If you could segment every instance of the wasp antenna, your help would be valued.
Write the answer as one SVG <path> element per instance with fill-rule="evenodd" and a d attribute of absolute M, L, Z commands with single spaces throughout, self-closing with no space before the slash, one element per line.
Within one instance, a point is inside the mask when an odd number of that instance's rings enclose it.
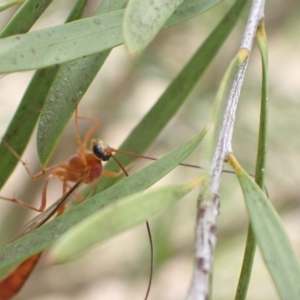
<path fill-rule="evenodd" d="M 127 177 L 129 176 L 129 175 L 119 160 L 112 154 L 111 153 L 111 157 L 113 157 L 113 158 L 122 170 Z"/>

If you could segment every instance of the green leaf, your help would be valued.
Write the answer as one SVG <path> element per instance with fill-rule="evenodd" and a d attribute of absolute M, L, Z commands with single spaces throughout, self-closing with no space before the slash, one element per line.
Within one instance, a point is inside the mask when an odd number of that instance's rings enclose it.
<path fill-rule="evenodd" d="M 47 96 L 46 102 L 43 108 L 40 119 L 37 132 L 37 148 L 38 154 L 42 167 L 45 168 L 47 163 L 50 158 L 53 151 L 65 127 L 73 114 L 77 104 L 79 103 L 111 51 L 107 51 L 83 59 L 65 64 L 61 66 Z"/>
<path fill-rule="evenodd" d="M 19 35 L 2 39 L 0 41 L 0 72 L 9 72 L 20 71 L 45 67 L 60 64 L 110 49 L 122 43 L 120 28 L 123 10 L 118 11 L 73 22 L 68 24 L 56 26 L 49 28 L 40 30 L 23 35 Z"/>
<path fill-rule="evenodd" d="M 126 7 L 128 0 L 103 0 L 100 5 L 95 14 L 96 15 L 98 15 L 114 11 L 118 10 L 123 9 Z"/>
<path fill-rule="evenodd" d="M 123 34 L 124 42 L 130 54 L 136 54 L 143 50 L 153 39 L 160 30 L 164 27 L 168 27 L 180 22 L 182 22 L 204 12 L 221 1 L 222 0 L 201 0 L 203 1 L 195 0 L 173 0 L 163 1 L 156 0 L 150 2 L 146 0 L 130 0 L 124 13 L 123 26 Z"/>
<path fill-rule="evenodd" d="M 84 11 L 88 2 L 88 0 L 77 0 L 72 10 L 68 16 L 68 17 L 65 22 L 66 23 L 68 23 L 76 20 L 81 18 Z"/>
<path fill-rule="evenodd" d="M 10 146 L 13 149 L 21 156 L 26 147 L 40 115 L 40 111 L 44 104 L 50 86 L 57 73 L 58 69 L 57 67 L 52 67 L 36 72 L 24 95 L 20 104 L 3 138 Z M 14 169 L 18 162 L 18 161 L 6 147 L 1 142 L 0 149 L 0 154 L 2 162 L 0 166 L 0 187 L 2 187 Z"/>
<path fill-rule="evenodd" d="M 96 16 L 67 24 L 40 30 L 26 34 L 5 38 L 0 40 L 0 73 L 14 72 L 47 67 L 71 61 L 108 50 L 123 43 L 121 28 L 122 19 L 124 10 L 120 10 L 104 14 L 100 16 Z M 202 12 L 203 7 L 195 4 L 188 6 L 184 6 L 174 20 L 178 23 Z"/>
<path fill-rule="evenodd" d="M 145 0 L 129 0 L 124 14 L 123 23 L 123 34 L 124 42 L 130 54 L 136 54 L 144 49 L 152 40 L 164 25 L 168 18 L 172 15 L 175 10 L 184 0 L 169 0 L 165 1 L 155 0 L 151 1 Z"/>
<path fill-rule="evenodd" d="M 0 4 L 0 12 L 1 12 L 10 7 L 20 3 L 24 2 L 24 0 L 11 0 Z"/>
<path fill-rule="evenodd" d="M 26 0 L 14 15 L 11 19 L 0 32 L 0 37 L 2 38 L 16 34 L 24 33 L 28 31 L 39 17 L 40 17 L 52 1 L 53 0 Z"/>
<path fill-rule="evenodd" d="M 116 203 L 108 206 L 84 220 L 66 233 L 57 241 L 47 254 L 46 261 L 53 263 L 60 263 L 88 249 L 97 243 L 101 242 L 131 227 L 149 219 L 149 218 L 165 209 L 179 200 L 196 186 L 202 182 L 202 177 L 195 181 L 190 183 L 178 185 L 174 185 L 161 188 L 145 193 L 137 193 L 122 199 Z"/>
<path fill-rule="evenodd" d="M 105 206 L 114 203 L 120 199 L 134 193 L 142 191 L 146 189 L 163 177 L 190 154 L 200 142 L 208 130 L 205 128 L 202 133 L 192 140 L 171 152 L 143 169 L 124 179 L 108 189 L 97 195 L 72 208 L 61 216 L 48 223 L 28 234 L 15 241 L 0 250 L 0 268 L 6 267 L 23 260 L 30 256 L 43 250 L 50 246 L 61 235 L 76 224 Z"/>
<path fill-rule="evenodd" d="M 185 0 L 175 11 L 167 21 L 165 25 L 165 28 L 172 26 L 180 22 L 182 22 L 190 19 L 208 10 L 222 1 L 223 0 Z"/>
<path fill-rule="evenodd" d="M 293 250 L 280 218 L 270 202 L 260 188 L 246 172 L 241 167 L 233 155 L 229 155 L 229 162 L 235 170 L 242 188 L 246 203 L 249 216 L 253 230 L 267 267 L 272 277 L 281 299 L 300 299 L 299 281 L 300 275 L 300 267 L 298 259 Z"/>
<path fill-rule="evenodd" d="M 256 174 L 255 178 L 260 187 L 263 188 L 265 184 L 266 165 L 267 149 L 268 120 L 268 99 L 269 95 L 268 90 L 269 87 L 268 82 L 268 53 L 267 38 L 265 30 L 264 20 L 263 19 L 258 27 L 256 36 L 261 56 L 262 64 L 262 77 L 261 100 L 261 106 L 260 110 L 261 112 L 260 117 L 259 138 L 256 168 Z"/>

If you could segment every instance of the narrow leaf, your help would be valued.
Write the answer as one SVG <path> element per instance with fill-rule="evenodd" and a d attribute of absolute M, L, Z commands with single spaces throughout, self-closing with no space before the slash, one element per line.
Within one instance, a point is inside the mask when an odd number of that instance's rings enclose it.
<path fill-rule="evenodd" d="M 289 240 L 282 223 L 277 213 L 265 195 L 260 188 L 246 172 L 241 167 L 235 157 L 231 154 L 228 159 L 228 161 L 234 169 L 238 177 L 238 179 L 242 188 L 246 203 L 249 216 L 253 230 L 267 267 L 272 277 L 281 299 L 300 299 L 300 291 L 299 287 L 300 269 L 299 261 L 292 248 Z"/>
<path fill-rule="evenodd" d="M 15 151 L 21 155 L 26 147 L 35 126 L 40 114 L 40 111 L 43 106 L 45 99 L 45 95 L 47 94 L 49 86 L 57 72 L 57 67 L 53 67 L 35 74 L 30 85 L 29 85 L 17 110 L 3 138 Z M 18 161 L 2 143 L 0 149 L 0 154 L 2 161 L 0 168 L 0 186 L 1 188 L 14 169 Z"/>
<path fill-rule="evenodd" d="M 201 183 L 202 177 L 195 182 L 179 185 L 168 186 L 145 193 L 138 193 L 122 199 L 116 203 L 108 206 L 102 210 L 94 214 L 77 225 L 62 236 L 55 244 L 47 255 L 46 260 L 50 263 L 60 263 L 88 249 L 94 245 L 146 220 L 165 209 L 176 202 L 193 189 L 196 185 Z"/>
<path fill-rule="evenodd" d="M 168 18 L 172 15 L 175 10 L 184 0 L 170 0 L 164 1 L 156 0 L 152 1 L 144 0 L 129 0 L 124 14 L 123 23 L 123 34 L 124 42 L 130 54 L 136 54 L 144 49 L 151 41 L 159 31 L 164 25 Z"/>
<path fill-rule="evenodd" d="M 165 25 L 166 28 L 174 25 L 180 22 L 182 22 L 190 19 L 208 10 L 222 1 L 223 0 L 185 0 L 175 11 L 167 21 Z"/>
<path fill-rule="evenodd" d="M 50 4 L 53 0 L 26 0 L 14 15 L 0 32 L 0 39 L 8 36 L 27 32 L 32 27 L 35 22 L 42 14 Z"/>
<path fill-rule="evenodd" d="M 118 10 L 123 9 L 126 7 L 128 0 L 103 0 L 100 5 L 95 14 L 96 15 L 98 15 L 114 11 Z"/>
<path fill-rule="evenodd" d="M 77 104 L 79 103 L 111 51 L 107 51 L 80 60 L 64 64 L 60 66 L 59 71 L 53 83 L 47 96 L 46 102 L 43 108 L 40 119 L 37 132 L 37 148 L 39 159 L 43 168 L 45 168 L 64 129 L 73 114 Z"/>
<path fill-rule="evenodd" d="M 263 19 L 258 27 L 256 36 L 261 56 L 262 66 L 262 76 L 261 99 L 261 108 L 259 134 L 259 139 L 257 159 L 256 176 L 256 181 L 262 189 L 265 185 L 266 163 L 267 141 L 268 127 L 268 80 L 268 53 L 267 36 L 266 36 L 264 20 Z"/>
<path fill-rule="evenodd" d="M 10 7 L 20 3 L 24 2 L 24 0 L 11 0 L 0 4 L 0 12 L 4 11 L 5 10 Z"/>
<path fill-rule="evenodd" d="M 20 71 L 45 67 L 64 63 L 109 49 L 122 43 L 120 28 L 123 10 L 118 11 L 73 22 L 68 24 L 56 26 L 40 30 L 23 35 L 19 35 L 2 39 L 0 41 L 0 72 L 9 72 Z"/>

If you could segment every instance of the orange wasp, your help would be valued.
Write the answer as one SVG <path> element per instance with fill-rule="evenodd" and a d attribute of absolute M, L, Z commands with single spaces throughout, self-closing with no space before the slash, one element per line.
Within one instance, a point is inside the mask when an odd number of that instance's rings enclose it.
<path fill-rule="evenodd" d="M 77 154 L 70 158 L 68 162 L 59 164 L 49 167 L 34 175 L 30 171 L 27 165 L 11 147 L 4 141 L 3 142 L 10 151 L 24 166 L 27 172 L 32 179 L 36 179 L 40 178 L 46 173 L 50 173 L 46 180 L 42 191 L 41 204 L 38 209 L 27 204 L 16 198 L 12 198 L 0 197 L 5 200 L 9 200 L 22 206 L 28 208 L 45 213 L 32 220 L 22 233 L 26 233 L 40 226 L 48 220 L 54 214 L 58 215 L 62 214 L 65 208 L 65 202 L 81 183 L 89 184 L 103 176 L 118 177 L 119 173 L 107 171 L 103 169 L 102 161 L 108 161 L 112 156 L 124 173 L 128 176 L 126 171 L 121 164 L 113 154 L 115 152 L 122 152 L 122 151 L 111 148 L 106 144 L 99 140 L 95 139 L 91 139 L 92 151 L 87 150 L 87 144 L 93 133 L 100 127 L 100 120 L 95 118 L 78 116 L 76 106 L 75 115 L 75 127 L 76 139 L 78 146 Z M 0 281 L 0 300 L 6 300 L 10 299 L 18 293 L 29 276 L 41 256 L 42 252 L 27 259 L 23 262 L 5 278 Z M 55 204 L 45 211 L 47 200 L 47 190 L 49 181 L 56 176 L 62 183 L 62 192 L 63 196 Z M 95 124 L 89 129 L 82 142 L 80 137 L 77 120 L 80 119 L 92 120 Z M 78 195 L 81 200 L 84 199 Z M 72 187 L 71 183 L 75 183 Z"/>
<path fill-rule="evenodd" d="M 64 211 L 66 203 L 71 194 L 75 193 L 78 186 L 82 183 L 89 184 L 103 176 L 115 177 L 119 176 L 121 172 L 117 173 L 109 171 L 103 169 L 102 161 L 108 161 L 112 156 L 126 176 L 129 175 L 113 153 L 117 152 L 133 156 L 154 160 L 153 158 L 115 149 L 110 147 L 98 139 L 91 139 L 92 151 L 87 150 L 87 145 L 92 135 L 100 127 L 100 120 L 90 117 L 78 116 L 77 107 L 76 105 L 75 116 L 75 129 L 76 139 L 78 146 L 77 154 L 70 158 L 68 162 L 59 164 L 49 167 L 34 175 L 30 171 L 27 165 L 13 149 L 4 141 L 2 141 L 13 155 L 22 163 L 30 177 L 35 180 L 41 178 L 45 173 L 50 173 L 47 178 L 42 190 L 41 205 L 37 208 L 27 204 L 16 198 L 12 198 L 0 197 L 2 199 L 10 201 L 22 206 L 42 213 L 32 220 L 23 228 L 22 235 L 42 225 L 54 215 L 61 215 Z M 21 289 L 37 263 L 42 253 L 42 252 L 31 256 L 23 262 L 5 278 L 0 281 L 0 300 L 8 300 L 15 296 Z M 56 176 L 62 183 L 62 197 L 46 210 L 48 183 Z M 81 140 L 78 127 L 78 119 L 84 119 L 93 121 L 95 123 L 87 132 L 83 140 Z M 147 299 L 150 290 L 153 270 L 153 247 L 151 234 L 148 222 L 146 223 L 151 249 L 151 265 L 149 281 L 145 299 Z M 181 163 L 180 165 L 191 167 L 201 168 L 197 166 Z M 84 199 L 79 194 L 77 196 L 82 200 Z"/>

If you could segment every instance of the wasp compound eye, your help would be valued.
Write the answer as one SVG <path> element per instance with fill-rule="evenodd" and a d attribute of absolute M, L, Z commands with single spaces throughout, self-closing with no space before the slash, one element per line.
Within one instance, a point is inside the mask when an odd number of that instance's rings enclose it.
<path fill-rule="evenodd" d="M 106 144 L 100 141 L 96 141 L 98 142 L 93 145 L 92 150 L 93 152 L 96 157 L 103 161 L 107 161 L 111 158 L 112 154 L 111 148 Z"/>

